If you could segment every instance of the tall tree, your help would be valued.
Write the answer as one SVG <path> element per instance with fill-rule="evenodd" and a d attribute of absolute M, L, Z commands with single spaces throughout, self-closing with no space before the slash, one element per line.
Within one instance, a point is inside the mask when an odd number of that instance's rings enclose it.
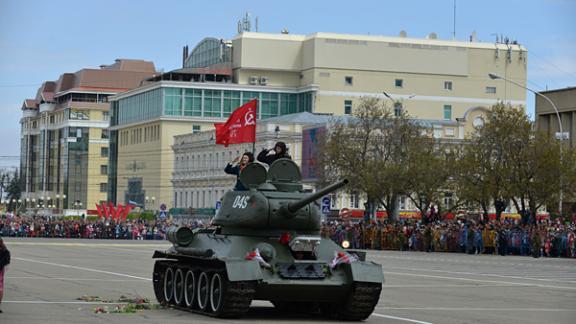
<path fill-rule="evenodd" d="M 428 138 L 421 136 L 413 138 L 413 143 L 409 152 L 407 182 L 407 186 L 404 193 L 420 211 L 423 220 L 427 223 L 428 219 L 424 216 L 433 204 L 441 205 L 441 201 L 445 193 L 447 182 L 451 175 L 452 158 L 448 146 L 440 144 L 433 138 Z"/>
<path fill-rule="evenodd" d="M 496 219 L 500 219 L 501 214 L 506 208 L 514 193 L 509 180 L 516 157 L 511 154 L 523 141 L 530 133 L 530 123 L 521 107 L 517 108 L 503 103 L 499 103 L 491 107 L 488 113 L 486 122 L 472 134 L 469 145 L 465 146 L 460 178 L 466 183 L 461 194 L 467 195 L 481 205 L 486 215 L 490 201 L 496 212 Z"/>
<path fill-rule="evenodd" d="M 516 208 L 523 215 L 527 215 L 526 211 L 529 210 L 532 221 L 535 221 L 537 210 L 544 205 L 551 207 L 558 201 L 560 190 L 560 183 L 561 171 L 559 143 L 554 139 L 544 134 L 535 134 L 530 130 L 528 135 L 518 141 L 515 147 L 511 148 L 508 153 L 509 155 L 510 166 L 509 181 L 511 189 L 511 198 Z"/>
<path fill-rule="evenodd" d="M 21 199 L 22 187 L 21 179 L 18 175 L 18 171 L 17 169 L 14 176 L 11 180 L 6 188 L 7 198 L 9 201 L 8 209 L 12 211 L 16 209 L 16 203 L 12 200 L 16 201 L 19 199 Z"/>
<path fill-rule="evenodd" d="M 386 209 L 391 219 L 397 219 L 397 198 L 408 189 L 409 164 L 410 152 L 421 135 L 421 129 L 405 113 L 400 116 L 393 116 L 384 103 L 376 98 L 363 98 L 353 112 L 352 118 L 335 121 L 326 135 L 324 144 L 321 148 L 320 163 L 323 171 L 328 179 L 345 178 L 350 179 L 350 188 L 366 195 L 368 208 L 373 218 L 376 206 L 383 205 Z"/>

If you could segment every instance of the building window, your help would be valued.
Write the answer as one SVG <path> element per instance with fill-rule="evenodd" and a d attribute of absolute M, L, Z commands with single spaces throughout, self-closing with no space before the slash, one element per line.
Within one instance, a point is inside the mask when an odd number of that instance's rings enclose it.
<path fill-rule="evenodd" d="M 100 183 L 100 192 L 107 192 L 107 183 Z"/>
<path fill-rule="evenodd" d="M 407 208 L 407 197 L 405 196 L 400 196 L 399 199 L 399 207 L 397 207 L 401 210 L 406 210 Z"/>
<path fill-rule="evenodd" d="M 496 87 L 486 87 L 485 92 L 491 94 L 495 94 L 496 92 Z"/>
<path fill-rule="evenodd" d="M 52 115 L 50 117 L 50 124 L 54 124 L 55 122 L 55 117 L 56 116 Z"/>
<path fill-rule="evenodd" d="M 101 133 L 101 139 L 109 139 L 109 130 L 107 130 L 103 129 Z"/>
<path fill-rule="evenodd" d="M 109 153 L 109 148 L 107 147 L 101 147 L 101 157 L 108 157 Z"/>
<path fill-rule="evenodd" d="M 352 111 L 352 101 L 350 100 L 345 100 L 344 103 L 344 114 L 350 115 Z"/>
<path fill-rule="evenodd" d="M 444 89 L 446 90 L 450 90 L 451 92 L 452 88 L 452 81 L 445 81 L 444 84 Z"/>
<path fill-rule="evenodd" d="M 359 208 L 359 197 L 358 193 L 354 192 L 350 194 L 350 201 L 349 208 Z"/>
<path fill-rule="evenodd" d="M 345 76 L 345 85 L 349 86 L 353 85 L 353 77 L 351 76 Z"/>
<path fill-rule="evenodd" d="M 201 126 L 199 125 L 192 125 L 192 133 L 196 133 L 200 132 L 201 128 Z"/>
<path fill-rule="evenodd" d="M 440 128 L 434 128 L 433 131 L 433 137 L 437 139 L 442 138 L 442 129 Z"/>
<path fill-rule="evenodd" d="M 336 209 L 337 207 L 337 198 L 336 194 L 331 194 L 329 195 L 330 199 L 330 208 L 332 209 Z"/>
<path fill-rule="evenodd" d="M 397 117 L 401 116 L 403 110 L 402 103 L 398 102 L 395 102 L 394 105 L 394 116 Z"/>
<path fill-rule="evenodd" d="M 109 116 L 109 112 L 105 111 L 103 112 L 102 113 L 102 120 L 107 121 L 111 120 L 110 119 Z"/>
<path fill-rule="evenodd" d="M 404 87 L 403 86 L 403 79 L 395 79 L 395 87 L 400 88 Z"/>
<path fill-rule="evenodd" d="M 100 174 L 103 175 L 107 175 L 108 173 L 108 169 L 107 165 L 101 165 L 100 168 Z"/>
<path fill-rule="evenodd" d="M 445 120 L 451 120 L 452 118 L 452 106 L 450 105 L 444 105 L 443 111 L 443 115 Z"/>

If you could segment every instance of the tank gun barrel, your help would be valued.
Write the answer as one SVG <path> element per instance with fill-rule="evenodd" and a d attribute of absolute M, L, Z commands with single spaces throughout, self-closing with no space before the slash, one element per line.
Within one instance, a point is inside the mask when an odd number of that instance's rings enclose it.
<path fill-rule="evenodd" d="M 306 197 L 299 201 L 292 203 L 288 204 L 287 207 L 288 212 L 292 214 L 312 202 L 316 200 L 325 195 L 335 191 L 344 186 L 349 182 L 347 179 L 344 179 L 326 187 Z"/>

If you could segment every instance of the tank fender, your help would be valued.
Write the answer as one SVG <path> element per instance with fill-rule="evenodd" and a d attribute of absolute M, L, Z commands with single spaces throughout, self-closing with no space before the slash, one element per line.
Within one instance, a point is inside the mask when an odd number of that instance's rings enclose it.
<path fill-rule="evenodd" d="M 263 277 L 259 263 L 255 260 L 227 260 L 225 262 L 228 279 L 233 282 L 238 281 L 245 281 L 262 280 Z"/>
<path fill-rule="evenodd" d="M 352 262 L 350 265 L 350 269 L 353 281 L 358 282 L 380 283 L 384 283 L 384 277 L 383 273 L 382 266 L 373 262 Z"/>

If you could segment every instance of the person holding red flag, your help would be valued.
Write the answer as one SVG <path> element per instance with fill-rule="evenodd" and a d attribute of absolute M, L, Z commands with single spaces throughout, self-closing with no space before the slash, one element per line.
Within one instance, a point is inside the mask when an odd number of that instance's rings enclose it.
<path fill-rule="evenodd" d="M 257 105 L 257 100 L 255 99 L 236 109 L 225 123 L 216 123 L 214 124 L 216 131 L 216 144 L 223 144 L 226 148 L 229 144 L 248 143 L 250 142 L 255 143 L 256 139 L 256 127 Z"/>

